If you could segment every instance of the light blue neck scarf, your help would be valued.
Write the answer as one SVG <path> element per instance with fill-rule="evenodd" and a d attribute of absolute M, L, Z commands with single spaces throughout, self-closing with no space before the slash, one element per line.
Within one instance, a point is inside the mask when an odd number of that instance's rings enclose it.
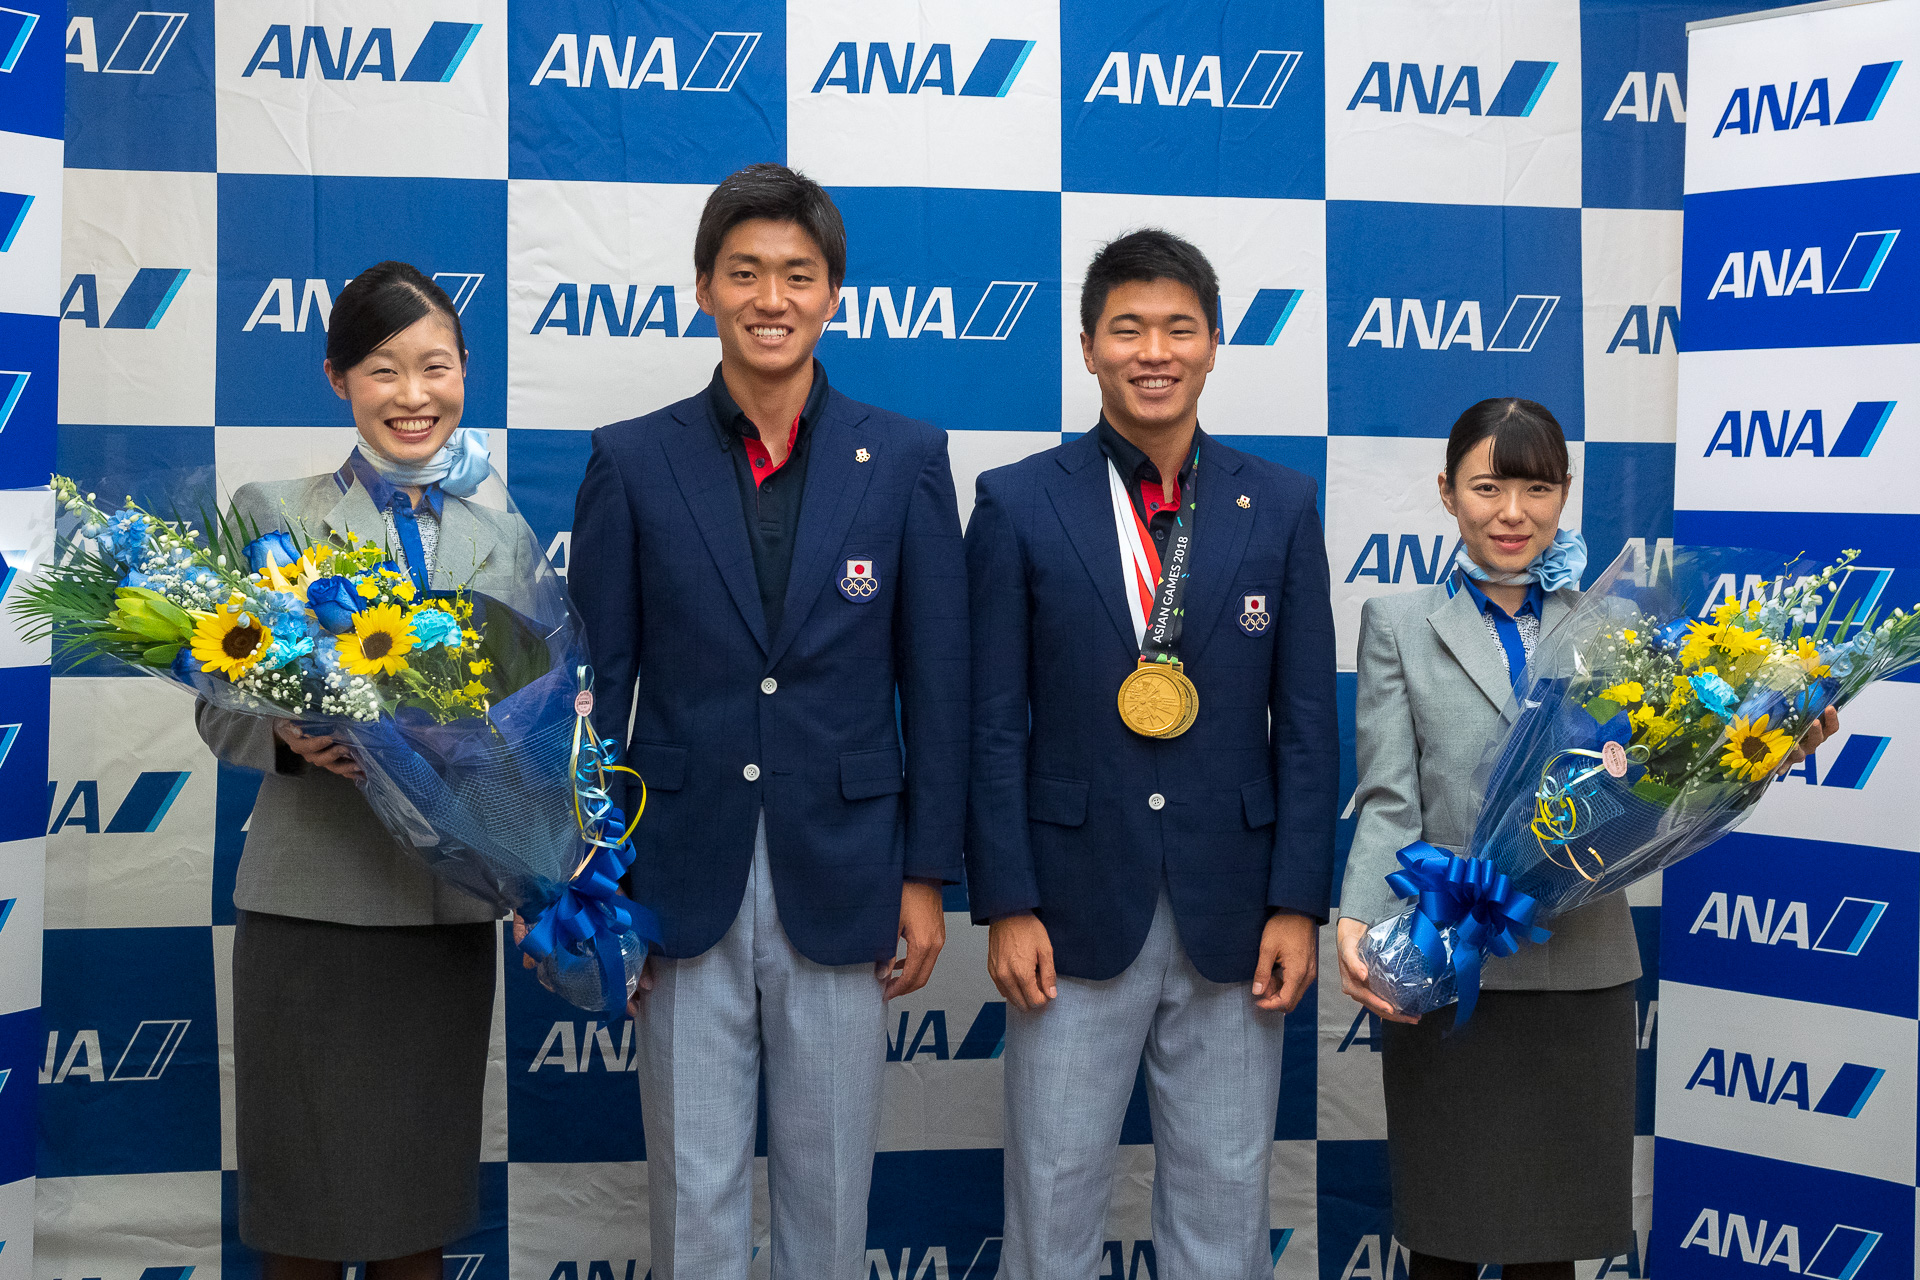
<path fill-rule="evenodd" d="M 1471 558 L 1463 541 L 1455 557 L 1455 567 L 1476 581 L 1501 585 L 1519 586 L 1537 582 L 1548 592 L 1577 584 L 1587 563 L 1587 547 L 1580 533 L 1562 529 L 1557 531 L 1553 543 L 1522 571 L 1514 574 L 1496 574 L 1484 568 Z"/>
<path fill-rule="evenodd" d="M 438 483 L 445 492 L 461 498 L 470 497 L 489 474 L 490 464 L 485 432 L 478 429 L 458 428 L 431 458 L 420 464 L 403 463 L 387 457 L 362 438 L 359 452 L 380 475 L 396 486 L 425 486 Z"/>

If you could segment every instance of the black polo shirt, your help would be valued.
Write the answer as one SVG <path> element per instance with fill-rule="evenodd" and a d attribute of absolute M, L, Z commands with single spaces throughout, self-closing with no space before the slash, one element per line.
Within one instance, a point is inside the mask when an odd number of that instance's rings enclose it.
<path fill-rule="evenodd" d="M 717 364 L 709 388 L 709 408 L 722 446 L 733 458 L 770 643 L 781 626 L 804 488 L 809 440 L 827 399 L 828 381 L 819 361 L 812 364 L 812 385 L 803 409 L 789 429 L 789 453 L 780 465 L 773 464 L 757 428 L 731 396 Z"/>
<path fill-rule="evenodd" d="M 1181 504 L 1190 489 L 1196 451 L 1189 451 L 1188 459 L 1176 479 L 1176 490 L 1171 502 L 1164 495 L 1162 477 L 1147 455 L 1118 432 L 1102 414 L 1095 430 L 1102 451 L 1112 462 L 1126 487 L 1137 514 L 1154 538 L 1156 549 L 1163 551 Z M 1195 441 L 1203 438 L 1196 427 Z"/>

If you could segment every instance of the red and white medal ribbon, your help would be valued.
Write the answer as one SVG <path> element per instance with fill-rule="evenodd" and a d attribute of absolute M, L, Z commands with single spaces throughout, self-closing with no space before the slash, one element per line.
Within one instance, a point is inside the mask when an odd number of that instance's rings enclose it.
<path fill-rule="evenodd" d="M 1148 615 L 1152 610 L 1161 572 L 1160 558 L 1133 504 L 1112 460 L 1108 459 L 1111 500 L 1116 527 L 1125 591 L 1137 645 L 1144 644 Z"/>

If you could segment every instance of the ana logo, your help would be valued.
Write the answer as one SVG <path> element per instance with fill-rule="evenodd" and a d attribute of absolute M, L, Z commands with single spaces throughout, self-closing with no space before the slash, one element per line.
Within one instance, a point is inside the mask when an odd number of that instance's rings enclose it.
<path fill-rule="evenodd" d="M 1384 1240 L 1377 1232 L 1360 1235 L 1347 1263 L 1340 1273 L 1339 1280 L 1396 1280 L 1411 1273 L 1411 1255 L 1407 1247 L 1394 1236 L 1389 1236 Z"/>
<path fill-rule="evenodd" d="M 1865 788 L 1891 739 L 1886 737 L 1860 734 L 1853 734 L 1846 739 L 1832 765 L 1821 778 L 1818 774 L 1817 752 L 1811 753 L 1803 763 L 1778 780 L 1783 781 L 1789 777 L 1804 777 L 1806 784 L 1861 790 Z"/>
<path fill-rule="evenodd" d="M 942 1245 L 900 1247 L 896 1258 L 886 1249 L 867 1249 L 865 1269 L 861 1274 L 867 1280 L 983 1280 L 998 1275 L 1002 1237 L 988 1237 L 982 1241 L 963 1268 L 956 1269 L 950 1264 L 948 1250 Z"/>
<path fill-rule="evenodd" d="M 183 12 L 139 11 L 127 26 L 103 63 L 98 56 L 98 42 L 94 19 L 83 14 L 70 17 L 66 32 L 66 62 L 88 73 L 151 75 L 157 72 L 190 15 Z"/>
<path fill-rule="evenodd" d="M 10 250 L 34 200 L 32 194 L 0 192 L 0 253 Z"/>
<path fill-rule="evenodd" d="M 707 40 L 683 79 L 679 74 L 675 41 L 670 36 L 655 36 L 635 67 L 638 37 L 628 35 L 617 63 L 611 35 L 589 34 L 584 63 L 580 54 L 580 36 L 576 33 L 557 33 L 529 83 L 534 88 L 553 80 L 573 89 L 593 88 L 598 75 L 606 88 L 636 90 L 653 83 L 665 91 L 728 92 L 733 88 L 762 35 L 757 32 L 714 32 Z"/>
<path fill-rule="evenodd" d="M 1709 302 L 1724 293 L 1739 298 L 1790 296 L 1801 289 L 1813 295 L 1870 291 L 1900 233 L 1900 229 L 1856 232 L 1830 279 L 1823 279 L 1822 250 L 1817 244 L 1800 250 L 1796 261 L 1790 249 L 1780 249 L 1777 263 L 1769 250 L 1755 250 L 1749 255 L 1737 250 L 1727 255 L 1708 295 Z"/>
<path fill-rule="evenodd" d="M 321 278 L 300 278 L 297 306 L 295 300 L 295 278 L 270 279 L 241 330 L 248 334 L 263 326 L 274 326 L 284 333 L 307 333 L 311 321 L 323 333 L 329 324 L 334 299 L 328 280 Z M 436 272 L 432 277 L 449 295 L 457 314 L 462 314 L 484 278 L 484 273 Z"/>
<path fill-rule="evenodd" d="M 1344 581 L 1351 584 L 1361 577 L 1372 577 L 1379 585 L 1400 584 L 1410 570 L 1413 583 L 1433 584 L 1458 551 L 1461 541 L 1456 534 L 1452 547 L 1446 549 L 1446 534 L 1434 534 L 1429 549 L 1422 534 L 1403 533 L 1398 536 L 1397 549 L 1390 533 L 1374 533 L 1369 536 L 1356 557 Z"/>
<path fill-rule="evenodd" d="M 590 1020 L 576 1038 L 576 1024 L 571 1021 L 555 1021 L 529 1067 L 529 1073 L 538 1073 L 544 1067 L 558 1067 L 566 1074 L 590 1072 L 593 1066 L 593 1053 L 597 1048 L 602 1069 L 609 1073 L 637 1072 L 638 1068 L 638 1052 L 633 1040 L 633 1022 L 623 1019 L 619 1024 L 620 1038 L 617 1048 L 613 1040 L 614 1026 Z"/>
<path fill-rule="evenodd" d="M 1851 956 L 1859 955 L 1889 904 L 1885 902 L 1845 896 L 1826 921 L 1817 939 L 1809 941 L 1809 914 L 1806 902 L 1789 902 L 1776 923 L 1776 899 L 1768 898 L 1763 915 L 1753 896 L 1735 895 L 1730 908 L 1728 893 L 1717 891 L 1710 893 L 1689 930 L 1689 936 L 1706 932 L 1728 941 L 1740 940 L 1743 928 L 1748 942 L 1774 947 L 1785 941 L 1800 949 Z"/>
<path fill-rule="evenodd" d="M 149 833 L 157 830 L 190 776 L 190 772 L 142 771 L 104 828 L 108 834 Z M 89 833 L 101 833 L 98 780 L 76 781 L 47 830 L 49 835 L 56 835 L 68 827 L 76 826 Z M 50 780 L 47 785 L 48 813 L 52 814 L 60 783 Z"/>
<path fill-rule="evenodd" d="M 1686 120 L 1685 105 L 1676 72 L 1654 72 L 1651 95 L 1649 91 L 1649 73 L 1644 71 L 1628 71 L 1603 117 L 1603 122 L 1611 122 L 1620 117 L 1650 124 L 1661 122 L 1663 109 L 1669 122 L 1684 124 Z"/>
<path fill-rule="evenodd" d="M 1444 65 L 1435 64 L 1431 83 L 1426 81 L 1420 63 L 1400 63 L 1396 79 L 1389 63 L 1377 60 L 1368 66 L 1346 108 L 1350 112 L 1370 103 L 1386 113 L 1402 113 L 1411 97 L 1411 106 L 1416 113 L 1444 115 L 1462 109 L 1470 116 L 1529 117 L 1556 69 L 1558 62 L 1518 60 L 1509 68 L 1490 104 L 1482 111 L 1480 70 L 1471 64 L 1457 67 L 1449 84 Z M 1441 86 L 1448 84 L 1443 96 Z"/>
<path fill-rule="evenodd" d="M 13 724 L 0 724 L 0 767 L 4 767 L 6 761 L 22 727 L 18 722 Z M 13 572 L 9 570 L 7 576 L 10 582 Z M 0 414 L 0 422 L 4 416 Z"/>
<path fill-rule="evenodd" d="M 1445 350 L 1464 345 L 1468 350 L 1524 353 L 1532 351 L 1557 306 L 1561 296 L 1519 294 L 1509 303 L 1490 341 L 1483 339 L 1482 304 L 1476 300 L 1460 301 L 1449 320 L 1446 299 L 1437 299 L 1430 323 L 1421 298 L 1400 298 L 1396 323 L 1393 297 L 1373 297 L 1346 346 L 1354 348 L 1364 341 L 1376 342 L 1384 349 L 1405 349 L 1409 327 L 1419 350 Z"/>
<path fill-rule="evenodd" d="M 0 431 L 4 431 L 11 414 L 18 402 L 31 375 L 31 371 L 13 371 L 0 369 Z"/>
<path fill-rule="evenodd" d="M 140 268 L 109 316 L 104 327 L 124 329 L 152 329 L 158 326 L 190 272 L 188 268 Z M 97 280 L 94 273 L 79 273 L 74 276 L 61 300 L 59 320 L 77 320 L 90 329 L 101 327 Z"/>
<path fill-rule="evenodd" d="M 1733 1259 L 1737 1254 L 1741 1262 L 1761 1267 L 1784 1266 L 1788 1272 L 1827 1280 L 1852 1280 L 1883 1235 L 1878 1232 L 1842 1224 L 1831 1228 L 1810 1260 L 1801 1266 L 1801 1233 L 1795 1224 L 1780 1223 L 1769 1238 L 1769 1222 L 1762 1218 L 1751 1230 L 1746 1215 L 1728 1212 L 1723 1217 L 1719 1209 L 1703 1207 L 1679 1248 L 1699 1248 L 1718 1258 Z"/>
<path fill-rule="evenodd" d="M 1186 54 L 1173 55 L 1171 75 L 1160 53 L 1110 52 L 1082 101 L 1090 104 L 1106 96 L 1121 105 L 1147 105 L 1150 89 L 1154 105 L 1187 107 L 1197 101 L 1216 108 L 1273 109 L 1303 55 L 1301 51 L 1256 49 L 1229 95 L 1225 92 L 1222 54 L 1197 55 L 1188 76 Z"/>
<path fill-rule="evenodd" d="M 1767 127 L 1776 132 L 1797 129 L 1810 122 L 1823 126 L 1872 121 L 1902 63 L 1895 61 L 1860 66 L 1837 114 L 1831 114 L 1828 80 L 1825 76 L 1811 80 L 1801 96 L 1799 82 L 1791 82 L 1783 94 L 1777 84 L 1764 84 L 1751 91 L 1745 86 L 1734 89 L 1730 96 L 1712 136 L 1716 138 L 1729 131 L 1742 135 L 1757 134 Z"/>
<path fill-rule="evenodd" d="M 1775 1080 L 1776 1059 L 1768 1057 L 1762 1074 L 1752 1054 L 1735 1051 L 1728 1066 L 1728 1054 L 1718 1047 L 1709 1047 L 1685 1087 L 1688 1092 L 1701 1087 L 1722 1098 L 1734 1099 L 1744 1091 L 1749 1102 L 1772 1106 L 1787 1102 L 1799 1110 L 1853 1119 L 1858 1117 L 1885 1074 L 1885 1069 L 1845 1062 L 1825 1087 L 1817 1103 L 1812 1102 L 1807 1063 L 1790 1060 Z"/>
<path fill-rule="evenodd" d="M 38 14 L 9 8 L 0 7 L 0 73 L 11 73 L 38 20 Z"/>
<path fill-rule="evenodd" d="M 49 1031 L 45 1058 L 39 1073 L 39 1084 L 61 1084 L 74 1077 L 93 1083 L 159 1080 L 165 1072 L 192 1022 L 188 1019 L 171 1020 L 143 1020 L 138 1024 L 110 1073 L 106 1069 L 99 1030 L 85 1029 L 75 1032 L 62 1058 L 59 1054 L 60 1031 Z M 56 1057 L 61 1064 L 55 1069 Z"/>
<path fill-rule="evenodd" d="M 1633 304 L 1628 307 L 1607 348 L 1607 354 L 1613 354 L 1626 347 L 1644 355 L 1661 354 L 1669 344 L 1677 353 L 1679 341 L 1679 314 L 1676 306 L 1649 304 Z"/>
<path fill-rule="evenodd" d="M 623 299 L 617 299 L 615 284 L 586 284 L 587 297 L 584 312 L 580 300 L 582 285 L 571 281 L 557 284 L 529 333 L 557 332 L 570 336 L 595 336 L 597 323 L 601 334 L 614 338 L 640 337 L 650 332 L 666 337 L 717 337 L 712 317 L 694 307 L 687 308 L 688 322 L 683 331 L 680 321 L 681 311 L 675 286 L 667 284 L 649 286 L 626 284 Z"/>
<path fill-rule="evenodd" d="M 869 43 L 863 60 L 858 42 L 842 41 L 836 45 L 810 91 L 816 95 L 836 86 L 849 95 L 874 93 L 877 70 L 883 90 L 889 94 L 917 94 L 929 89 L 951 97 L 957 92 L 951 43 L 930 43 L 915 69 L 915 42 L 908 42 L 896 67 L 891 43 Z M 1031 40 L 991 38 L 957 91 L 958 96 L 1005 98 L 1037 42 Z"/>
<path fill-rule="evenodd" d="M 1277 288 L 1263 288 L 1258 290 L 1226 344 L 1232 346 L 1256 345 L 1269 347 L 1276 342 L 1304 293 L 1301 289 Z M 1216 326 L 1224 332 L 1227 326 L 1222 322 Z"/>
<path fill-rule="evenodd" d="M 873 338 L 876 318 L 881 320 L 886 339 L 916 339 L 928 333 L 947 339 L 1004 340 L 1009 337 L 1038 285 L 1036 281 L 991 281 L 963 325 L 956 326 L 955 292 L 953 286 L 926 286 L 922 299 L 922 285 L 907 286 L 898 300 L 892 286 L 866 286 L 867 302 L 862 314 L 859 286 L 842 285 L 837 313 L 824 327 L 824 333 L 838 332 L 851 339 Z"/>
<path fill-rule="evenodd" d="M 888 1034 L 887 1061 L 911 1063 L 921 1056 L 929 1056 L 938 1061 L 982 1060 L 1000 1058 L 1004 1049 L 1007 1005 L 1001 1001 L 985 1001 L 956 1048 L 950 1050 L 947 1012 L 939 1009 L 924 1011 L 910 1042 L 908 1036 L 911 1014 L 904 1010 L 899 1013 L 897 1032 Z"/>
<path fill-rule="evenodd" d="M 397 65 L 391 27 L 369 27 L 355 52 L 353 27 L 341 28 L 336 46 L 326 27 L 309 25 L 302 29 L 296 60 L 290 24 L 269 25 L 242 74 L 243 78 L 275 71 L 283 79 L 307 79 L 310 67 L 324 80 L 356 80 L 364 74 L 390 82 L 395 80 Z M 448 82 L 457 71 L 483 24 L 434 20 L 397 79 L 404 82 Z"/>
<path fill-rule="evenodd" d="M 1722 416 L 1702 456 L 1712 457 L 1718 452 L 1734 458 L 1772 457 L 1790 458 L 1803 451 L 1814 457 L 1863 458 L 1869 456 L 1898 402 L 1894 401 L 1857 402 L 1848 413 L 1830 450 L 1825 447 L 1823 411 L 1816 408 L 1801 411 L 1799 423 L 1789 436 L 1789 425 L 1794 415 L 1793 409 L 1780 409 L 1777 435 L 1768 410 L 1752 410 L 1747 413 L 1743 435 L 1741 411 L 1729 408 Z"/>

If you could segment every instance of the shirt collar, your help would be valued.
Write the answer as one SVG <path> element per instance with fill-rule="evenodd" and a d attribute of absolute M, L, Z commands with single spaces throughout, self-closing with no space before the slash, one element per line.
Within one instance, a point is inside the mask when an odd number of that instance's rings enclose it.
<path fill-rule="evenodd" d="M 384 511 L 391 509 L 396 496 L 406 503 L 407 497 L 403 490 L 392 484 L 373 467 L 363 454 L 358 446 L 350 454 L 347 461 L 335 475 L 343 494 L 353 481 L 359 482 L 377 509 Z M 441 518 L 444 504 L 444 492 L 438 483 L 423 486 L 423 493 L 435 519 Z"/>
<path fill-rule="evenodd" d="M 1482 613 L 1495 612 L 1502 616 L 1516 617 L 1530 612 L 1537 618 L 1542 616 L 1544 605 L 1544 590 L 1537 581 L 1530 584 L 1526 599 L 1514 615 L 1506 615 L 1505 610 L 1486 595 L 1474 579 L 1456 568 L 1454 572 L 1456 581 L 1465 587 L 1475 604 L 1477 611 Z"/>
<path fill-rule="evenodd" d="M 1095 430 L 1100 447 L 1123 477 L 1137 484 L 1150 481 L 1157 484 L 1164 483 L 1157 469 L 1146 454 L 1114 428 L 1102 412 Z M 1190 484 L 1193 467 L 1198 454 L 1198 449 L 1189 454 L 1176 482 L 1183 494 Z M 1207 437 L 1196 425 L 1194 440 L 1197 446 Z"/>
<path fill-rule="evenodd" d="M 746 415 L 728 389 L 722 376 L 721 366 L 717 364 L 708 388 L 708 401 L 714 426 L 723 449 L 732 447 L 733 441 L 740 438 L 761 438 L 758 429 Z M 817 359 L 812 362 L 812 385 L 799 417 L 799 429 L 795 436 L 795 445 L 819 419 L 828 395 L 828 380 L 822 365 Z"/>

